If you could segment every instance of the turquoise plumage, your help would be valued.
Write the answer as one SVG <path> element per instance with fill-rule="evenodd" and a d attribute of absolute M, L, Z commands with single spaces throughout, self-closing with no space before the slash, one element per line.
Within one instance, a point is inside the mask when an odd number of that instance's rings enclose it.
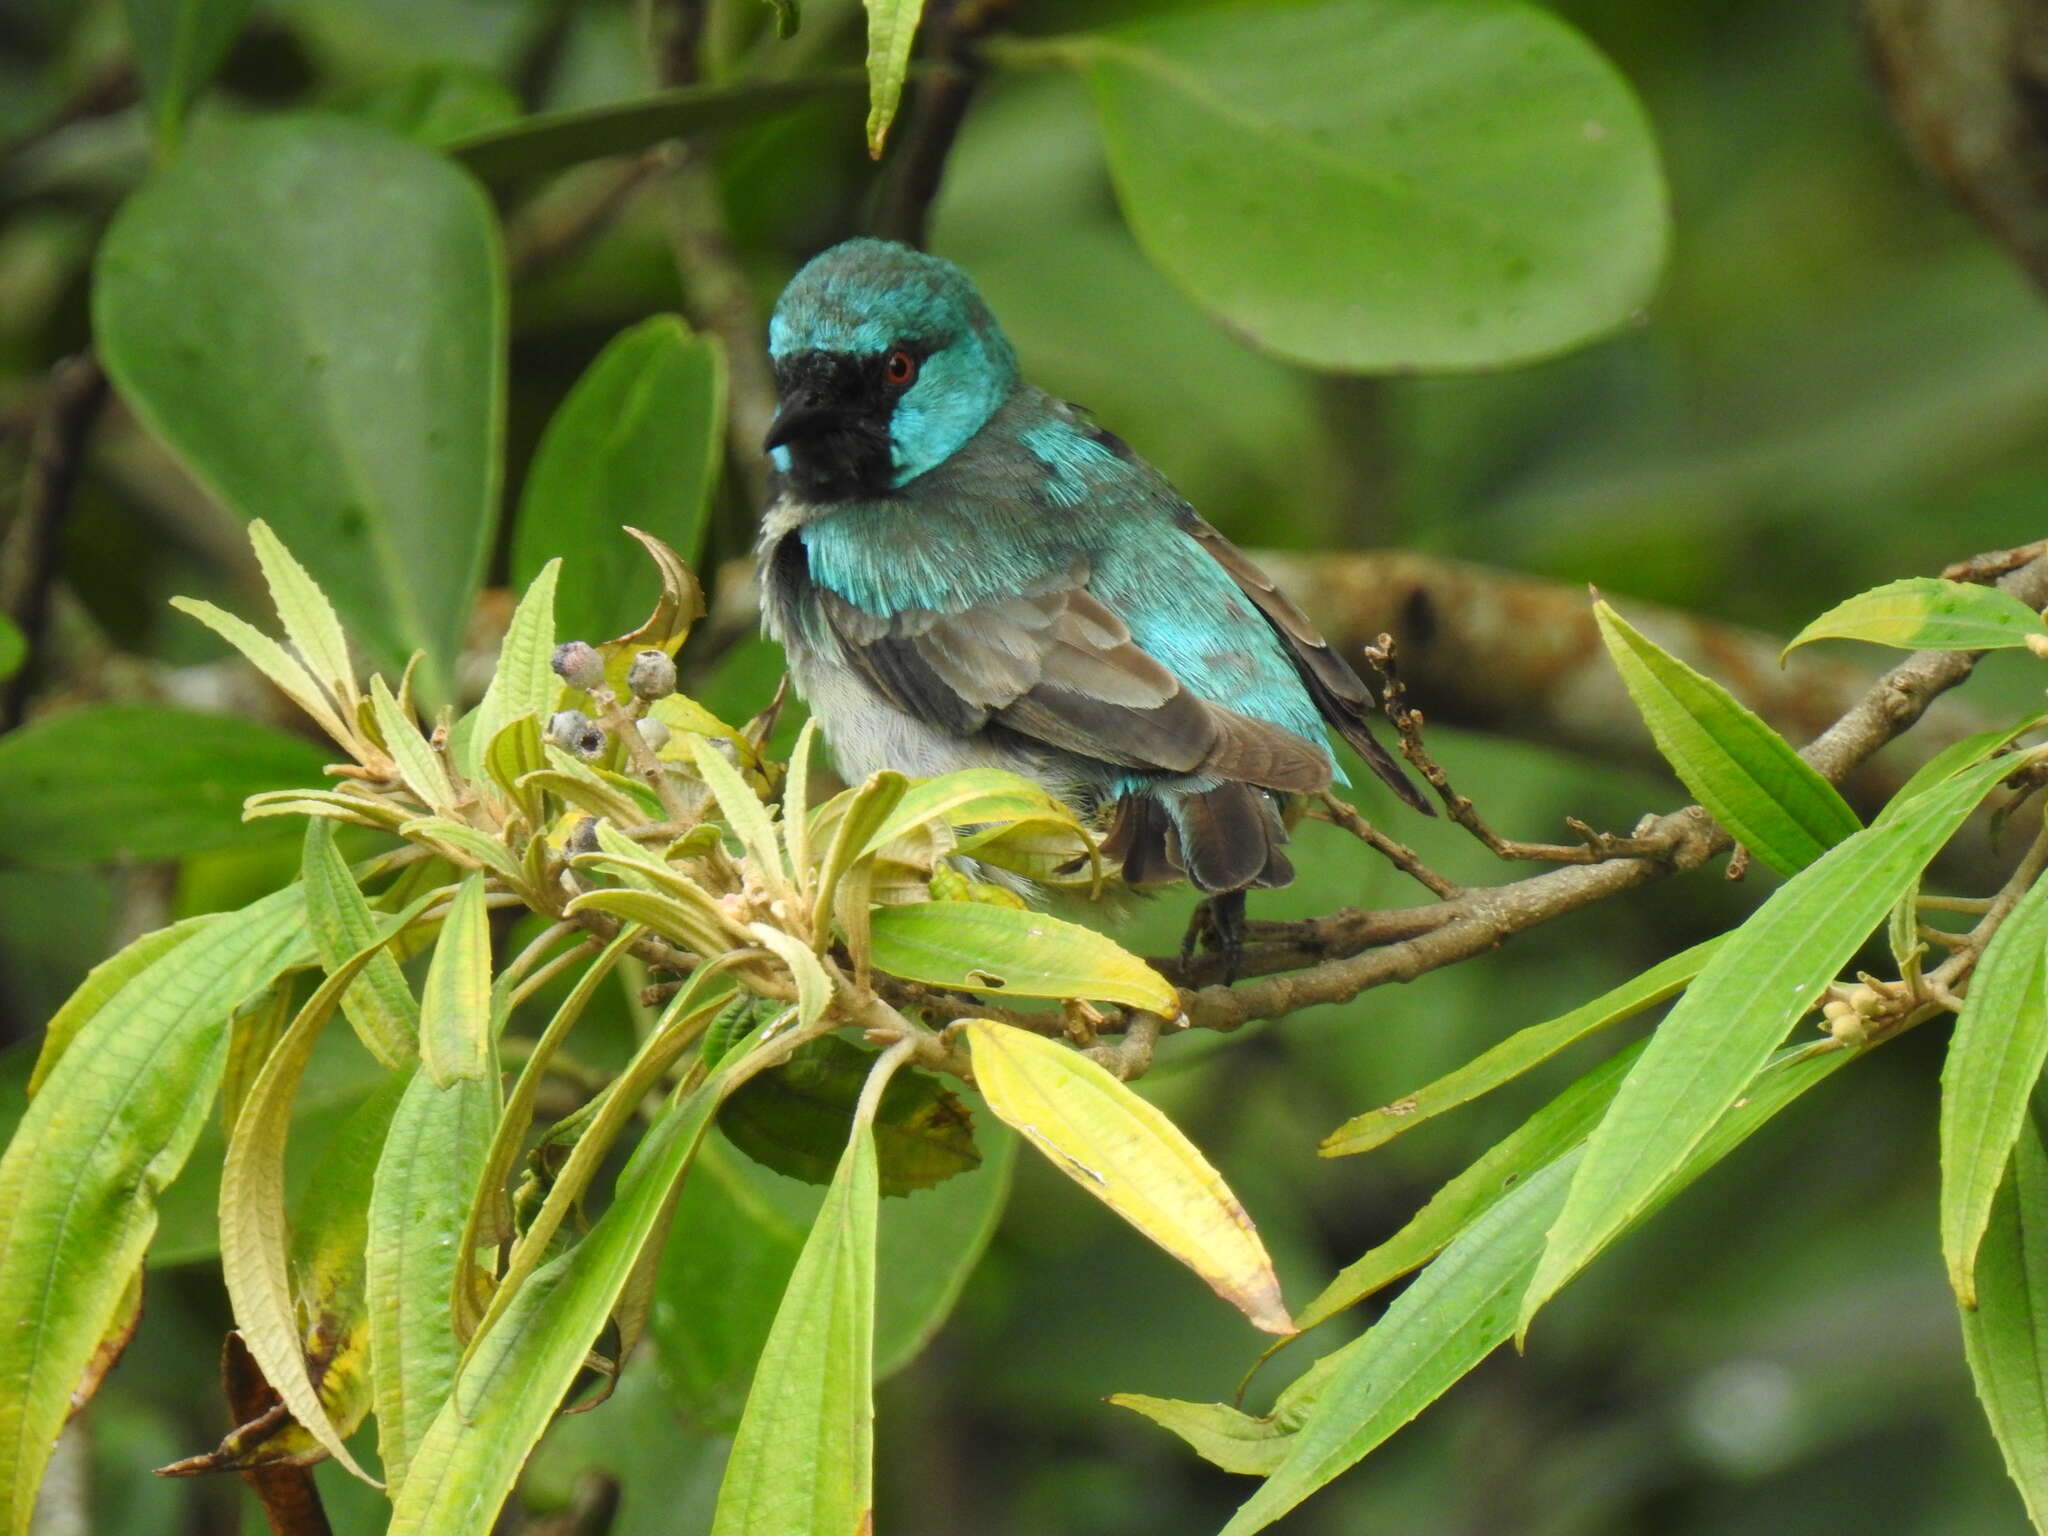
<path fill-rule="evenodd" d="M 1135 885 L 1185 876 L 1208 893 L 1227 948 L 1241 931 L 1244 890 L 1288 881 L 1281 797 L 1323 789 L 1336 773 L 1324 729 L 1334 725 L 1400 797 L 1425 813 L 1428 805 L 1367 730 L 1372 695 L 1286 598 L 1120 439 L 1020 378 L 1012 349 L 967 275 L 953 264 L 885 242 L 856 239 L 816 257 L 786 288 L 769 329 L 781 407 L 767 443 L 777 474 L 760 541 L 766 628 L 787 648 L 793 677 L 849 777 L 888 767 L 919 775 L 987 764 L 1035 777 L 1087 815 L 1114 816 L 1104 847 Z"/>

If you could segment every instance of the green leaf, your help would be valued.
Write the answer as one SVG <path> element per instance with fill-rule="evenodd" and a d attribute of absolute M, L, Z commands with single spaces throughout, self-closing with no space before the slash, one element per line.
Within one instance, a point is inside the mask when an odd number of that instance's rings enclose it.
<path fill-rule="evenodd" d="M 84 980 L 48 1021 L 27 1087 L 29 1097 L 35 1094 L 77 1034 L 134 980 L 181 943 L 194 936 L 202 928 L 218 920 L 219 914 L 205 914 L 144 934 L 90 970 Z"/>
<path fill-rule="evenodd" d="M 218 498 L 247 517 L 264 516 L 301 555 L 375 663 L 395 674 L 415 649 L 427 654 L 421 689 L 431 705 L 453 699 L 452 668 L 491 544 L 499 484 L 505 385 L 505 276 L 497 225 L 483 191 L 442 157 L 376 128 L 342 118 L 286 115 L 225 126 L 158 173 L 124 204 L 100 249 L 93 295 L 94 329 L 102 358 L 126 402 Z"/>
<path fill-rule="evenodd" d="M 218 67 L 252 8 L 253 0 L 123 0 L 134 60 L 141 79 L 151 130 L 161 148 L 176 144 L 186 111 Z"/>
<path fill-rule="evenodd" d="M 874 911 L 870 920 L 873 964 L 890 974 L 938 985 L 1009 996 L 1101 999 L 1173 1017 L 1180 1011 L 1176 990 L 1142 961 L 1095 931 L 1034 911 L 968 902 L 927 902 L 885 906 Z"/>
<path fill-rule="evenodd" d="M 789 1177 L 820 1185 L 830 1182 L 846 1144 L 861 1092 L 878 1054 L 830 1034 L 802 1046 L 785 1064 L 759 1075 L 725 1102 L 718 1116 L 719 1127 L 736 1148 L 763 1165 Z M 884 1089 L 874 1124 L 879 1186 L 884 1195 L 909 1195 L 976 1168 L 981 1162 L 969 1113 L 958 1097 L 929 1075 L 899 1070 Z"/>
<path fill-rule="evenodd" d="M 1289 1408 L 1301 1419 L 1279 1466 L 1225 1528 L 1221 1536 L 1246 1536 L 1265 1527 L 1359 1460 L 1446 1391 L 1513 1333 L 1519 1296 L 1545 1251 L 1544 1225 L 1558 1215 L 1576 1162 L 1581 1167 L 1591 1148 L 1566 1154 L 1527 1178 L 1464 1231 L 1391 1305 L 1373 1329 L 1313 1367 Z M 1845 1049 L 1813 1053 L 1795 1048 L 1782 1053 L 1756 1079 L 1748 1096 L 1721 1118 L 1642 1215 L 1652 1214 L 1800 1096 L 1861 1053 Z"/>
<path fill-rule="evenodd" d="M 1909 578 L 1883 585 L 1846 600 L 1807 625 L 1786 648 L 1786 652 L 1816 639 L 1835 638 L 1862 640 L 1908 650 L 1981 650 L 2025 646 L 2029 636 L 2048 633 L 2040 614 L 1999 588 L 1934 578 Z"/>
<path fill-rule="evenodd" d="M 1059 1169 L 1171 1256 L 1190 1268 L 1260 1329 L 1281 1334 L 1295 1332 L 1268 1254 L 1248 1214 L 1207 1159 L 1164 1114 L 1096 1063 L 1064 1044 L 1013 1026 L 975 1018 L 960 1027 L 969 1044 L 975 1076 L 991 1111 L 1028 1139 Z"/>
<path fill-rule="evenodd" d="M 251 794 L 318 777 L 325 756 L 308 742 L 235 717 L 124 703 L 53 714 L 0 740 L 0 862 L 44 867 L 112 860 L 169 859 L 211 849 L 274 842 L 283 830 L 274 824 L 242 822 L 242 801 Z"/>
<path fill-rule="evenodd" d="M 2017 738 L 2048 724 L 2048 716 L 2037 716 L 2008 727 L 1998 727 L 1975 733 L 1949 744 L 1920 765 L 1900 787 L 1879 820 L 1887 819 L 1895 811 L 1910 803 L 1914 797 L 1965 768 L 1988 758 Z"/>
<path fill-rule="evenodd" d="M 407 789 L 428 808 L 443 809 L 452 806 L 455 799 L 446 764 L 394 696 L 384 678 L 380 674 L 371 679 L 371 702 L 380 735 Z"/>
<path fill-rule="evenodd" d="M 179 1171 L 207 1119 L 225 1055 L 228 1019 L 241 1002 L 305 959 L 302 898 L 294 887 L 201 927 L 134 975 L 78 1027 L 70 1047 L 57 1059 L 0 1159 L 0 1313 L 9 1323 L 0 1333 L 0 1531 L 19 1536 L 26 1531 L 38 1482 L 87 1361 L 103 1336 L 156 1227 L 156 1197 Z"/>
<path fill-rule="evenodd" d="M 727 384 L 724 354 L 714 337 L 693 335 L 678 315 L 656 315 L 618 334 L 583 374 L 546 427 L 528 474 L 515 526 L 511 565 L 515 582 L 526 582 L 550 557 L 566 557 L 567 567 L 557 601 L 558 633 L 594 642 L 627 632 L 646 614 L 655 594 L 655 576 L 640 550 L 618 533 L 622 522 L 659 530 L 687 563 L 698 561 L 723 452 Z"/>
<path fill-rule="evenodd" d="M 199 621 L 229 643 L 311 718 L 338 744 L 353 752 L 357 738 L 353 720 L 345 721 L 305 666 L 275 640 L 238 617 L 203 601 L 173 596 L 169 606 Z"/>
<path fill-rule="evenodd" d="M 669 1245 L 660 1264 L 651 1324 L 663 1386 L 675 1410 L 701 1429 L 728 1434 L 737 1424 L 752 1372 L 807 1231 L 815 1220 L 822 1192 L 818 1186 L 795 1183 L 738 1154 L 719 1136 L 706 1144 L 679 1198 L 674 1221 L 682 1239 Z M 1008 1198 L 1018 1139 L 998 1121 L 978 1128 L 983 1155 L 981 1167 L 907 1199 L 882 1201 L 879 1229 L 880 1272 L 890 1277 L 878 1296 L 874 1365 L 878 1381 L 910 1362 L 942 1325 L 992 1237 Z M 890 1153 L 878 1145 L 878 1157 L 884 1165 Z"/>
<path fill-rule="evenodd" d="M 2010 1473 L 2036 1529 L 2048 1527 L 2048 1160 L 2037 1124 L 2023 1126 L 1976 1260 L 1977 1307 L 1960 1312 L 1964 1345 L 1975 1386 Z"/>
<path fill-rule="evenodd" d="M 704 1136 L 719 1099 L 765 1061 L 761 1051 L 740 1049 L 657 1123 L 621 1173 L 614 1200 L 580 1243 L 536 1270 L 472 1347 L 458 1373 L 456 1387 L 415 1450 L 405 1482 L 398 1490 L 387 1536 L 487 1536 L 522 1465 L 571 1386 L 649 1239 L 659 1225 Z"/>
<path fill-rule="evenodd" d="M 471 779 L 479 779 L 486 754 L 510 725 L 524 716 L 546 716 L 553 707 L 559 684 L 550 664 L 557 630 L 555 619 L 560 560 L 549 559 L 531 577 L 521 577 L 526 589 L 508 626 L 491 681 L 478 707 L 466 741 L 465 771 Z M 544 760 L 536 753 L 527 769 L 542 767 Z"/>
<path fill-rule="evenodd" d="M 1600 1120 L 1641 1051 L 1639 1042 L 1584 1075 L 1447 1183 L 1399 1231 L 1344 1268 L 1296 1317 L 1297 1327 L 1306 1330 L 1379 1291 L 1388 1284 L 1424 1264 L 1534 1172 L 1583 1142 Z"/>
<path fill-rule="evenodd" d="M 436 149 L 516 123 L 523 115 L 517 94 L 492 72 L 472 64 L 441 61 L 344 91 L 328 102 L 330 108 L 360 117 L 427 147 Z"/>
<path fill-rule="evenodd" d="M 322 1033 L 350 984 L 384 944 L 404 933 L 439 896 L 431 891 L 392 919 L 386 933 L 333 970 L 300 1009 L 249 1088 L 229 1140 L 220 1178 L 219 1223 L 221 1268 L 236 1323 L 253 1358 L 289 1413 L 345 1470 L 365 1482 L 373 1481 L 355 1462 L 320 1397 L 304 1356 L 291 1284 L 286 1216 L 285 1151 L 300 1082 Z"/>
<path fill-rule="evenodd" d="M 483 1079 L 489 1071 L 494 1042 L 491 949 L 483 876 L 472 874 L 463 881 L 449 909 L 426 976 L 419 1025 L 420 1053 L 434 1086 L 443 1089 L 458 1081 Z"/>
<path fill-rule="evenodd" d="M 500 839 L 463 823 L 444 817 L 421 817 L 403 821 L 398 828 L 399 834 L 409 840 L 427 845 L 459 867 L 497 874 L 516 890 L 526 882 L 524 872 Z"/>
<path fill-rule="evenodd" d="M 377 1165 L 369 1211 L 367 1265 L 373 1387 L 381 1456 L 388 1487 L 402 1487 L 412 1455 L 451 1391 L 462 1348 L 454 1329 L 453 1297 L 472 1258 L 459 1244 L 499 1111 L 496 1077 L 457 1077 L 440 1086 L 424 1071 L 409 1083 Z"/>
<path fill-rule="evenodd" d="M 4 614 L 0 614 L 0 681 L 5 681 L 13 677 L 20 669 L 27 657 L 27 646 L 25 638 L 17 625 Z"/>
<path fill-rule="evenodd" d="M 1320 1150 L 1325 1157 L 1352 1155 L 1374 1149 L 1428 1119 L 1463 1104 L 1524 1073 L 1599 1030 L 1632 1017 L 1676 995 L 1697 976 L 1722 940 L 1716 937 L 1657 964 L 1635 978 L 1556 1019 L 1520 1030 L 1451 1073 L 1406 1097 L 1345 1122 L 1323 1140 Z"/>
<path fill-rule="evenodd" d="M 847 71 L 786 80 L 754 80 L 738 84 L 685 87 L 597 107 L 532 115 L 508 126 L 464 137 L 447 146 L 448 152 L 487 183 L 498 185 L 548 175 L 594 158 L 639 152 L 663 141 L 775 117 L 820 100 L 855 99 L 866 83 L 862 73 Z"/>
<path fill-rule="evenodd" d="M 1719 685 L 1652 644 L 1603 602 L 1595 604 L 1595 614 L 1610 654 L 1660 750 L 1685 785 L 1728 831 L 1779 874 L 1792 874 L 1859 829 L 1859 821 L 1837 790 L 1799 757 L 1787 742 Z"/>
<path fill-rule="evenodd" d="M 1542 1304 L 1656 1200 L 1674 1173 L 1750 1083 L 1771 1052 L 1885 915 L 1896 898 L 2016 761 L 2001 759 L 1958 774 L 1912 801 L 1896 818 L 1857 832 L 1785 884 L 1723 945 L 1655 1033 L 1593 1137 L 1523 1305 L 1522 1330 Z"/>
<path fill-rule="evenodd" d="M 1647 301 L 1665 257 L 1669 217 L 1653 137 L 1641 107 L 1616 69 L 1563 21 L 1532 5 L 1451 0 L 1322 0 L 1309 4 L 1191 8 L 1115 32 L 1058 40 L 1049 47 L 1084 69 L 1094 94 L 1118 199 L 1144 254 L 1193 300 L 1254 346 L 1315 368 L 1363 371 L 1491 367 L 1550 355 L 1620 325 Z"/>
<path fill-rule="evenodd" d="M 249 524 L 251 543 L 268 588 L 286 639 L 345 719 L 353 715 L 360 695 L 345 633 L 325 593 L 261 518 Z"/>
<path fill-rule="evenodd" d="M 714 797 L 719 811 L 764 881 L 774 884 L 786 881 L 782 842 L 775 831 L 769 811 L 712 739 L 699 737 L 692 744 L 695 767 Z"/>
<path fill-rule="evenodd" d="M 318 819 L 308 822 L 302 858 L 302 876 L 306 897 L 308 927 L 323 968 L 336 969 L 378 937 L 379 923 L 335 843 L 332 824 Z M 343 997 L 342 1010 L 366 1048 L 385 1068 L 396 1069 L 419 1059 L 419 1006 L 395 956 L 381 948 Z"/>
<path fill-rule="evenodd" d="M 762 1353 L 721 1486 L 710 1536 L 810 1536 L 828 1532 L 859 1536 L 872 1530 L 873 1360 L 878 1196 L 875 1145 L 863 1126 L 851 1139 L 793 1272 Z"/>
<path fill-rule="evenodd" d="M 863 0 L 868 17 L 866 66 L 869 82 L 870 103 L 865 132 L 870 156 L 880 159 L 890 126 L 897 112 L 925 0 Z"/>
<path fill-rule="evenodd" d="M 1978 1304 L 1974 1277 L 1978 1248 L 1991 1221 L 1992 1206 L 2028 1115 L 2030 1097 L 2048 1059 L 2048 882 L 2036 881 L 2011 909 L 1990 940 L 1972 972 L 1969 990 L 1958 1016 L 1943 1070 L 1940 1118 L 1942 1247 L 1952 1287 L 1965 1309 Z"/>

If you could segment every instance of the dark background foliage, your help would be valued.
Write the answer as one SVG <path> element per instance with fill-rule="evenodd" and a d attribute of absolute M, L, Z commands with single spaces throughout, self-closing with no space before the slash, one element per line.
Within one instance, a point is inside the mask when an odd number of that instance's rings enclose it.
<path fill-rule="evenodd" d="M 1612 56 L 1647 104 L 1673 188 L 1673 258 L 1657 299 L 1618 335 L 1562 358 L 1494 375 L 1357 379 L 1322 377 L 1244 348 L 1141 259 L 1117 211 L 1081 85 L 1061 75 L 999 75 L 968 120 L 935 211 L 931 246 L 974 270 L 1038 383 L 1091 405 L 1241 544 L 1302 549 L 1394 544 L 1581 583 L 1787 634 L 1847 592 L 2029 536 L 2048 487 L 2048 316 L 2022 276 L 1911 162 L 1871 75 L 1849 6 L 1577 0 L 1554 7 Z M 1525 1359 L 1502 1354 L 1281 1530 L 1319 1532 L 2020 1532 L 2025 1522 L 1970 1393 L 1934 1237 L 1934 1084 L 1942 1041 L 1930 1030 L 1813 1096 L 1582 1279 L 1546 1316 Z M 1115 1390 L 1226 1400 L 1251 1353 L 1242 1323 L 1172 1265 L 1034 1163 L 946 1331 L 880 1392 L 880 1523 L 896 1535 L 1183 1532 L 1217 1526 L 1247 1487 L 1099 1398 Z M 1570 1076 L 1569 1062 L 1359 1161 L 1320 1162 L 1313 1143 L 1329 1129 L 1725 924 L 1749 896 L 1699 875 L 1560 923 L 1496 956 L 1235 1036 L 1172 1041 L 1146 1088 L 1211 1155 L 1258 1218 L 1292 1294 L 1308 1295 Z M 9 517 L 48 370 L 87 342 L 88 257 L 151 155 L 137 109 L 41 131 L 67 102 L 120 86 L 126 38 L 113 0 L 16 0 L 0 11 L 0 518 Z M 603 102 L 645 89 L 631 10 L 602 0 L 284 0 L 260 7 L 226 61 L 216 113 L 323 103 L 370 115 L 473 110 L 508 91 L 547 107 Z M 254 611 L 239 531 L 118 408 L 102 425 L 59 551 L 55 665 L 38 676 L 35 713 L 106 699 L 242 708 L 214 642 L 165 606 L 179 592 Z M 290 870 L 293 840 L 259 833 L 175 864 L 104 865 L 86 827 L 121 813 L 51 775 L 0 807 L 0 1029 L 26 1041 L 89 965 L 139 924 L 242 902 Z M 104 1531 L 253 1530 L 237 1489 L 156 1482 L 144 1470 L 209 1444 L 226 1424 L 212 1380 L 225 1305 L 206 1267 L 179 1265 L 180 1223 L 204 1225 L 203 1193 L 168 1213 L 141 1335 L 91 1414 L 93 1513 Z M 606 340 L 680 298 L 657 207 L 632 202 L 590 242 L 526 269 L 513 286 L 508 508 L 544 422 Z M 765 298 L 812 251 L 861 226 L 874 183 L 851 99 L 731 134 L 718 162 L 747 274 Z M 618 1401 L 554 1430 L 525 1481 L 534 1511 L 564 1506 L 592 1468 L 621 1478 L 620 1533 L 692 1530 L 714 1494 L 724 1441 L 678 1421 L 660 1368 L 630 1373 Z M 1544 837 L 1569 813 L 1617 825 L 1676 799 L 1669 783 L 1521 742 L 1447 735 L 1437 746 L 1497 825 Z M 1326 828 L 1305 830 L 1301 882 L 1261 905 L 1270 917 L 1405 900 L 1388 874 Z M 732 717 L 765 700 L 779 668 L 770 651 L 746 645 L 693 686 Z M 817 0 L 795 44 L 808 58 L 859 60 L 853 13 Z M 517 213 L 513 253 L 571 218 L 595 171 Z M 1155 953 L 1176 938 L 1187 904 L 1169 897 L 1131 917 L 1125 942 Z M 752 511 L 729 486 L 705 564 L 745 552 Z M 374 1528 L 374 1502 L 323 1469 L 338 1529 Z M 1026 4 L 1029 31 L 1102 25 L 1104 7 Z M 304 763 L 251 763 L 251 788 L 307 779 Z M 516 531 L 508 518 L 490 560 L 494 584 L 514 574 Z M 1477 856 L 1434 837 L 1448 864 Z"/>

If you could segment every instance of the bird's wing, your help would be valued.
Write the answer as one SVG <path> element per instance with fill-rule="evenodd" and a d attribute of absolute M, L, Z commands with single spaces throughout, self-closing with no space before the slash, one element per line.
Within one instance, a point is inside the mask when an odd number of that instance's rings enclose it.
<path fill-rule="evenodd" d="M 848 661 L 887 699 L 931 724 L 965 735 L 994 725 L 1077 755 L 1142 771 L 1209 775 L 1285 792 L 1312 792 L 1329 784 L 1330 766 L 1321 747 L 1275 725 L 1208 703 L 1187 690 L 1169 669 L 1135 642 L 1126 624 L 1087 588 L 1088 568 L 1076 565 L 1062 581 L 1041 590 L 948 613 L 916 610 L 878 618 L 826 589 L 819 592 L 822 611 Z"/>
<path fill-rule="evenodd" d="M 1238 586 L 1281 639 L 1299 675 L 1326 720 L 1349 742 L 1373 771 L 1410 806 L 1428 815 L 1434 811 L 1410 778 L 1371 734 L 1367 718 L 1376 711 L 1376 702 L 1364 681 L 1331 647 L 1302 611 L 1237 547 L 1193 511 L 1185 511 L 1180 519 L 1184 528 Z"/>

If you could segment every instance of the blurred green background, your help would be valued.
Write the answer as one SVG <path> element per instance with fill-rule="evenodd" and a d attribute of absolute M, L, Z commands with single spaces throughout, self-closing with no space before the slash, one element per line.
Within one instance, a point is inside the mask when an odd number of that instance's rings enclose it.
<path fill-rule="evenodd" d="M 1620 334 L 1557 360 L 1495 376 L 1333 380 L 1257 355 L 1193 307 L 1139 255 L 1118 213 L 1081 85 L 1061 76 L 998 76 L 971 113 L 935 213 L 932 247 L 973 269 L 1037 383 L 1093 407 L 1236 541 L 1256 549 L 1399 545 L 1598 587 L 1784 633 L 1850 591 L 2038 535 L 2048 491 L 2048 313 L 2020 274 L 1912 163 L 1874 86 L 1849 5 L 1583 0 L 1555 6 L 1613 58 L 1647 104 L 1673 188 L 1674 255 L 1659 297 Z M 1526 1358 L 1498 1357 L 1280 1530 L 1321 1533 L 2004 1533 L 2026 1528 L 1969 1388 L 1934 1237 L 1934 1086 L 1943 1040 L 1925 1030 L 1831 1083 L 1578 1282 L 1543 1320 Z M 1214 1529 L 1250 1488 L 1100 1398 L 1115 1390 L 1226 1400 L 1260 1343 L 1225 1306 L 1043 1166 L 1027 1160 L 996 1241 L 937 1342 L 879 1393 L 880 1527 L 895 1536 L 1115 1536 Z M 1360 1160 L 1317 1160 L 1322 1133 L 1722 926 L 1753 897 L 1706 874 L 1577 916 L 1481 961 L 1233 1037 L 1172 1041 L 1145 1087 L 1208 1150 L 1260 1222 L 1292 1295 L 1308 1296 L 1586 1063 L 1572 1060 Z M 126 40 L 115 0 L 0 2 L 0 519 L 13 517 L 33 412 L 52 363 L 87 344 L 88 262 L 109 217 L 150 164 L 144 124 L 132 106 L 50 127 L 81 92 L 120 91 Z M 611 0 L 275 0 L 257 7 L 206 113 L 324 104 L 376 116 L 433 80 L 550 107 L 606 102 L 647 88 L 631 7 Z M 238 531 L 117 408 L 100 426 L 65 536 L 49 669 L 35 711 L 102 699 L 231 704 L 218 645 L 165 607 L 180 592 L 260 613 Z M 288 874 L 295 844 L 276 836 L 164 866 L 105 867 L 39 856 L 35 804 L 0 809 L 0 1038 L 24 1042 L 126 927 L 239 902 Z M 212 1376 L 226 1305 L 208 1265 L 153 1269 L 143 1332 L 89 1417 L 96 1530 L 197 1533 L 261 1528 L 239 1486 L 156 1482 L 145 1469 L 207 1447 L 227 1425 Z M 598 349 L 624 326 L 682 302 L 657 209 L 640 200 L 567 256 L 532 267 L 514 285 L 508 507 L 542 424 Z M 726 136 L 718 161 L 741 253 L 763 303 L 808 254 L 861 227 L 874 183 L 851 104 Z M 724 1443 L 673 1415 L 658 1366 L 633 1371 L 613 1404 L 554 1430 L 526 1480 L 532 1510 L 561 1508 L 592 1468 L 621 1478 L 620 1533 L 693 1532 L 708 1516 Z M 1669 784 L 1516 742 L 1446 735 L 1438 749 L 1497 827 L 1547 837 L 1567 813 L 1614 825 L 1675 801 Z M 1272 918 L 1410 898 L 1346 839 L 1304 828 L 1297 885 L 1259 903 Z M 765 702 L 780 666 L 751 644 L 689 684 L 733 718 Z M 858 62 L 857 9 L 816 0 L 793 47 L 804 59 Z M 1024 2 L 1017 24 L 1045 32 L 1168 7 Z M 514 247 L 593 189 L 594 166 L 513 211 Z M 1187 902 L 1165 898 L 1128 920 L 1131 947 L 1157 953 L 1177 940 Z M 705 567 L 747 548 L 752 511 L 730 486 Z M 377 1501 L 322 1472 L 338 1530 L 376 1529 Z M 1475 850 L 1432 827 L 1418 841 L 1457 874 L 1495 878 Z M 507 573 L 509 519 L 491 578 Z"/>

